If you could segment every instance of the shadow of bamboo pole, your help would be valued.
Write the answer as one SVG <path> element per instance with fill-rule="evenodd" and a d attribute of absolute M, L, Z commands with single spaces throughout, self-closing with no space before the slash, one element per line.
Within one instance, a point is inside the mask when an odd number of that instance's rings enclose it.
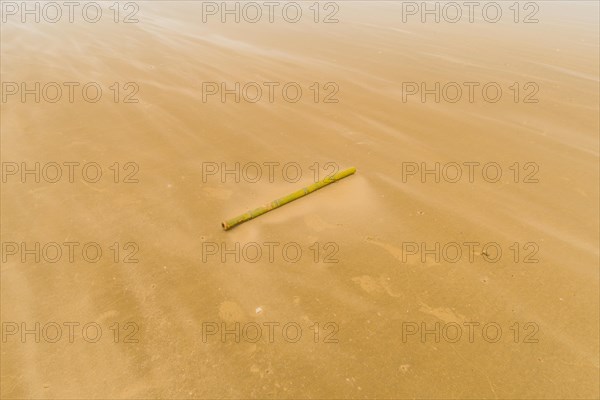
<path fill-rule="evenodd" d="M 352 167 L 339 172 L 322 180 L 269 203 L 265 205 L 249 211 L 243 214 L 228 220 L 222 222 L 222 227 L 224 230 L 228 230 L 244 222 L 248 221 L 293 201 L 309 194 L 323 187 L 342 179 L 355 173 L 357 168 Z"/>

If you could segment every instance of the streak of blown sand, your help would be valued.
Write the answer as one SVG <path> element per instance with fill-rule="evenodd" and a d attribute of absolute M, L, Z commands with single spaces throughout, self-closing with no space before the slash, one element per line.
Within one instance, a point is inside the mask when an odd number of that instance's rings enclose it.
<path fill-rule="evenodd" d="M 39 104 L 11 102 L 2 105 L 2 161 L 94 161 L 106 166 L 116 161 L 139 163 L 139 184 L 2 184 L 2 241 L 137 242 L 139 264 L 114 264 L 108 255 L 95 264 L 20 262 L 12 258 L 2 265 L 2 321 L 99 322 L 109 338 L 111 322 L 135 321 L 140 327 L 138 344 L 101 342 L 2 343 L 2 398 L 178 398 L 301 397 L 553 398 L 598 397 L 598 5 L 578 2 L 565 14 L 560 2 L 545 8 L 543 25 L 400 24 L 393 2 L 345 3 L 338 24 L 200 24 L 196 2 L 143 5 L 139 24 L 2 25 L 2 81 L 138 82 L 138 104 L 110 103 Z M 202 162 L 296 162 L 303 166 L 334 161 L 341 167 L 357 166 L 358 174 L 228 232 L 220 230 L 220 221 L 312 182 L 306 173 L 298 183 L 202 182 Z M 237 81 L 338 82 L 340 103 L 202 102 L 201 81 Z M 401 81 L 455 81 L 538 82 L 539 104 L 402 101 Z M 314 263 L 311 255 L 295 263 L 202 262 L 202 242 L 237 242 L 337 242 L 339 264 Z M 539 245 L 538 264 L 514 263 L 508 254 L 493 265 L 476 252 L 473 262 L 402 261 L 402 242 L 496 242 L 504 244 L 534 242 Z M 498 182 L 421 183 L 418 179 L 401 181 L 402 162 L 496 161 L 507 174 Z M 304 338 L 294 345 L 278 338 L 273 342 L 202 341 L 202 322 L 297 322 L 303 329 Z M 475 341 L 402 340 L 402 322 L 424 322 L 431 328 L 435 323 L 496 322 L 504 329 L 503 340 L 494 344 L 477 337 Z M 506 167 L 517 161 L 539 164 L 538 184 L 515 184 Z M 509 328 L 515 322 L 538 324 L 537 343 L 514 343 Z M 313 343 L 313 323 L 337 323 L 339 343 Z"/>

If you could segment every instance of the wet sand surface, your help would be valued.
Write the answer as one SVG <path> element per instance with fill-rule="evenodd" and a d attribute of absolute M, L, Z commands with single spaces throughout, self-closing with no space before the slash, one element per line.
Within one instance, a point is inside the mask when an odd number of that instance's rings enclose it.
<path fill-rule="evenodd" d="M 1 316 L 2 322 L 1 396 L 10 398 L 599 398 L 599 350 L 598 198 L 599 60 L 598 4 L 594 2 L 538 2 L 537 23 L 516 23 L 503 1 L 505 16 L 497 23 L 485 22 L 478 13 L 474 23 L 421 23 L 416 15 L 403 22 L 401 2 L 337 2 L 338 10 L 320 4 L 319 24 L 304 2 L 305 19 L 289 24 L 276 13 L 275 22 L 221 23 L 217 15 L 202 23 L 202 2 L 138 2 L 137 23 L 115 23 L 105 2 L 105 18 L 97 22 L 21 23 L 16 16 L 1 25 L 1 82 L 60 83 L 65 95 L 56 103 L 8 94 L 1 108 L 2 222 Z M 357 174 L 225 233 L 220 222 L 293 191 L 327 175 L 329 161 L 341 169 L 356 166 Z M 207 83 L 259 82 L 265 91 L 258 102 L 206 94 Z M 250 166 L 238 183 L 233 175 L 205 175 L 210 165 L 233 167 L 276 162 L 272 182 L 264 175 L 255 183 Z M 432 95 L 411 94 L 408 83 L 459 82 L 464 96 L 453 104 L 451 86 L 438 103 Z M 13 165 L 32 167 L 62 164 L 63 178 L 53 184 L 49 166 L 36 184 L 34 175 L 9 174 Z M 94 103 L 82 99 L 81 87 L 90 81 L 102 86 L 102 98 Z M 286 101 L 279 88 L 292 81 L 303 89 L 299 102 Z M 497 103 L 484 99 L 480 88 L 491 81 L 503 91 Z M 428 169 L 440 162 L 440 177 L 407 173 L 425 163 Z M 81 170 L 85 163 L 98 163 L 103 177 L 93 183 L 94 167 L 83 180 Z M 302 168 L 297 182 L 293 167 L 284 180 L 281 168 L 289 162 Z M 63 82 L 80 82 L 70 103 Z M 73 183 L 69 182 L 65 162 L 76 162 Z M 464 82 L 478 82 L 471 103 Z M 71 262 L 63 242 L 78 243 Z M 264 82 L 278 82 L 270 102 Z M 466 163 L 479 163 L 470 183 Z M 461 164 L 463 176 L 453 183 L 455 163 Z M 335 10 L 336 24 L 320 21 Z M 59 258 L 48 243 L 58 243 L 63 251 Z M 271 242 L 277 243 L 271 260 L 265 252 Z M 86 260 L 80 249 L 94 242 Z M 494 163 L 484 178 L 481 166 Z M 503 175 L 492 183 L 498 165 Z M 256 245 L 263 255 L 254 263 Z M 103 253 L 92 263 L 97 246 Z"/>

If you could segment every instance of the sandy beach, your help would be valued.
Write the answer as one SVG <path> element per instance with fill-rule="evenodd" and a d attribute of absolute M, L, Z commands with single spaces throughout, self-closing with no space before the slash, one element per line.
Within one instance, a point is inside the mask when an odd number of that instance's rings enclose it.
<path fill-rule="evenodd" d="M 1 46 L 1 116 L 1 397 L 6 399 L 379 398 L 543 399 L 599 397 L 599 5 L 591 1 L 498 2 L 503 14 L 481 13 L 482 6 L 452 23 L 456 11 L 440 6 L 439 22 L 418 8 L 420 3 L 384 1 L 279 2 L 270 20 L 265 3 L 228 2 L 233 14 L 223 13 L 220 2 L 178 1 L 101 2 L 102 18 L 75 8 L 72 23 L 65 8 L 60 19 L 40 1 L 40 22 L 22 12 L 19 2 L 2 2 Z M 354 175 L 226 232 L 221 222 L 349 167 L 357 167 Z"/>

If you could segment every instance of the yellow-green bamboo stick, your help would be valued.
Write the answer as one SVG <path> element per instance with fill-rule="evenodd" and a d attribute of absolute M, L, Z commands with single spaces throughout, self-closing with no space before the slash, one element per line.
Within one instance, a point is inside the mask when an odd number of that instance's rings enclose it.
<path fill-rule="evenodd" d="M 356 172 L 356 168 L 352 167 L 337 173 L 322 180 L 292 193 L 286 196 L 273 201 L 261 207 L 256 208 L 234 218 L 225 221 L 221 224 L 224 230 L 228 230 L 242 223 L 257 217 L 279 207 L 311 193 L 325 186 L 342 179 Z"/>

